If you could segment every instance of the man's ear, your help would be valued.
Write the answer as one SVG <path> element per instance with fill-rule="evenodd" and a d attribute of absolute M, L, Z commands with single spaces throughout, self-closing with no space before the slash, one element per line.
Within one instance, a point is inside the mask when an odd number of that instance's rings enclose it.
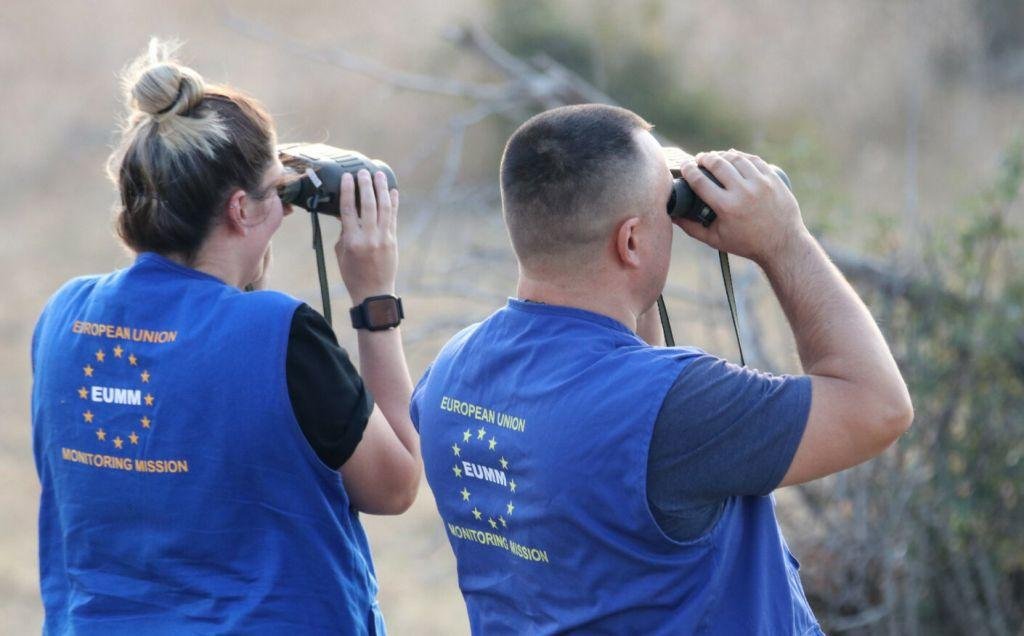
<path fill-rule="evenodd" d="M 640 221 L 640 217 L 629 217 L 620 223 L 616 232 L 615 239 L 615 249 L 620 262 L 624 266 L 630 268 L 638 268 L 640 265 L 640 255 L 638 241 Z"/>
<path fill-rule="evenodd" d="M 228 227 L 232 232 L 244 235 L 247 231 L 249 226 L 253 224 L 251 216 L 252 210 L 247 208 L 247 206 L 251 208 L 250 202 L 244 190 L 236 189 L 228 199 L 225 205 L 224 214 Z"/>

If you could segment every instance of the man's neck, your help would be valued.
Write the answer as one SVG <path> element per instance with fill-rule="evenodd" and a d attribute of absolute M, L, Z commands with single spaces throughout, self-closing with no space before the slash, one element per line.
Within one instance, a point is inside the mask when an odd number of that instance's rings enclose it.
<path fill-rule="evenodd" d="M 517 287 L 517 297 L 523 300 L 563 306 L 574 307 L 610 317 L 618 321 L 634 332 L 637 330 L 637 314 L 631 308 L 632 300 L 624 289 L 616 294 L 616 285 L 607 285 L 605 281 L 586 280 L 582 279 L 564 280 L 548 278 L 541 279 L 521 271 Z"/>

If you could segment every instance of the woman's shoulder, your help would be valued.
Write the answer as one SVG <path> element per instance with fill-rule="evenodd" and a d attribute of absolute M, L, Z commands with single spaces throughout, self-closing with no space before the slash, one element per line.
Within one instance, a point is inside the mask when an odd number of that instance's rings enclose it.
<path fill-rule="evenodd" d="M 62 284 L 50 297 L 46 304 L 46 308 L 54 305 L 60 302 L 66 302 L 74 298 L 90 293 L 102 280 L 115 274 L 116 272 L 105 274 L 95 274 L 79 276 L 71 279 Z"/>
<path fill-rule="evenodd" d="M 304 303 L 290 294 L 273 290 L 256 290 L 254 291 L 240 291 L 231 295 L 231 302 L 236 303 L 247 312 L 256 311 L 273 314 L 282 314 L 288 317 L 289 322 L 293 313 Z"/>

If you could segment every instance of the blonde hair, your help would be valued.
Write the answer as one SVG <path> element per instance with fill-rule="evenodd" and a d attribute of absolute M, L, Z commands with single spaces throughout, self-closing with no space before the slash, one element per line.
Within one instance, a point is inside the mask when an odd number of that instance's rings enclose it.
<path fill-rule="evenodd" d="M 260 188 L 261 177 L 274 161 L 275 135 L 271 118 L 256 100 L 228 86 L 207 85 L 200 74 L 174 59 L 179 44 L 152 38 L 147 51 L 127 66 L 120 77 L 128 114 L 121 131 L 120 142 L 108 160 L 107 173 L 118 187 L 121 203 L 117 215 L 117 233 L 132 250 L 179 254 L 188 260 L 194 257 L 232 192 L 240 188 L 259 200 L 269 193 Z"/>

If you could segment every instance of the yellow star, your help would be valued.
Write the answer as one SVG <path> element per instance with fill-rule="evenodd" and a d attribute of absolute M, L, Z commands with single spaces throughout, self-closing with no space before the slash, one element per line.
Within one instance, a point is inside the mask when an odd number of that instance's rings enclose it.
<path fill-rule="evenodd" d="M 463 438 L 464 442 L 469 442 L 471 438 L 472 434 L 470 430 L 468 428 L 463 434 Z"/>
<path fill-rule="evenodd" d="M 113 441 L 115 445 L 116 448 L 121 449 L 123 446 L 123 440 L 118 435 Z"/>
<path fill-rule="evenodd" d="M 105 431 L 101 428 L 96 431 L 97 438 L 101 441 L 105 441 L 106 435 Z"/>
<path fill-rule="evenodd" d="M 143 383 L 148 383 L 149 381 L 150 373 L 149 375 L 148 370 L 144 370 L 140 375 L 141 379 Z"/>
<path fill-rule="evenodd" d="M 92 377 L 94 369 L 89 365 L 87 364 L 83 369 L 84 374 L 88 377 Z"/>
<path fill-rule="evenodd" d="M 148 392 L 144 398 L 145 404 L 148 406 L 152 406 L 154 401 L 154 397 L 150 394 Z"/>
<path fill-rule="evenodd" d="M 507 515 L 508 513 L 510 516 L 515 508 L 514 506 L 510 501 L 506 507 L 507 511 Z"/>
<path fill-rule="evenodd" d="M 78 391 L 79 396 L 83 399 L 87 399 L 88 393 L 87 389 L 85 387 L 81 387 Z"/>
<path fill-rule="evenodd" d="M 124 350 L 118 344 L 113 350 L 113 352 L 116 358 L 121 358 Z"/>
<path fill-rule="evenodd" d="M 499 461 L 503 469 L 507 469 L 509 464 L 507 460 L 502 456 Z"/>
<path fill-rule="evenodd" d="M 461 450 L 457 443 L 452 445 L 452 449 L 455 456 L 460 456 L 460 452 Z"/>
<path fill-rule="evenodd" d="M 517 485 L 515 481 L 514 480 L 510 480 L 509 487 L 512 492 L 516 492 Z"/>
<path fill-rule="evenodd" d="M 135 355 L 130 353 L 129 358 L 130 365 L 135 366 L 137 365 L 137 359 Z"/>
<path fill-rule="evenodd" d="M 137 445 L 139 437 L 138 436 L 133 430 L 129 436 L 130 441 L 133 445 Z"/>
<path fill-rule="evenodd" d="M 140 423 L 142 424 L 143 428 L 149 428 L 150 426 L 151 421 L 148 417 L 144 416 L 145 417 L 141 418 Z"/>
<path fill-rule="evenodd" d="M 84 420 L 88 423 L 92 423 L 94 418 L 94 414 L 91 411 L 87 410 L 83 415 Z"/>
<path fill-rule="evenodd" d="M 493 518 L 489 518 L 488 521 L 492 528 L 495 529 L 497 528 L 497 524 L 495 520 Z"/>
<path fill-rule="evenodd" d="M 475 519 L 480 520 L 482 516 L 482 514 L 475 506 L 472 512 L 473 516 L 474 514 Z"/>
<path fill-rule="evenodd" d="M 464 501 L 468 501 L 470 497 L 470 492 L 464 487 L 460 492 Z"/>
<path fill-rule="evenodd" d="M 496 445 L 496 440 L 493 436 L 489 441 L 488 446 L 489 450 L 494 450 Z"/>
<path fill-rule="evenodd" d="M 484 438 L 486 433 L 485 429 L 482 426 L 477 432 L 477 439 L 479 440 Z"/>
<path fill-rule="evenodd" d="M 103 362 L 105 358 L 105 352 L 101 349 L 95 353 L 95 356 L 98 362 Z"/>
<path fill-rule="evenodd" d="M 455 475 L 458 479 L 462 477 L 462 469 L 457 466 L 453 466 L 453 471 Z"/>
<path fill-rule="evenodd" d="M 504 518 L 505 517 L 499 516 L 499 522 L 501 523 L 502 527 L 507 527 L 507 524 Z"/>

